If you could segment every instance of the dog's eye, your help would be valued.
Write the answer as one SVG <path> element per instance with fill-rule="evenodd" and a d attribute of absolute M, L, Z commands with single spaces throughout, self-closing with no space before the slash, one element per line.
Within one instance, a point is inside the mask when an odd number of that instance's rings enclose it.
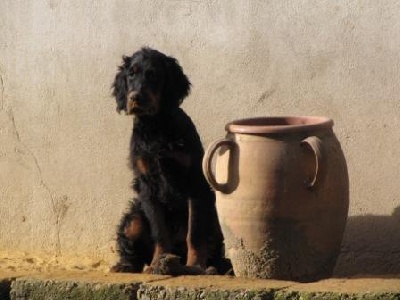
<path fill-rule="evenodd" d="M 130 69 L 128 74 L 131 78 L 132 77 L 137 74 L 138 74 L 140 70 L 138 66 L 135 65 L 131 68 Z"/>

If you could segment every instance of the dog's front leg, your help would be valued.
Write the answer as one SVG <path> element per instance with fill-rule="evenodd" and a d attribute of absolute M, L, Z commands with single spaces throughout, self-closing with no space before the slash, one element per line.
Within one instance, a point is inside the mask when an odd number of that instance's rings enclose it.
<path fill-rule="evenodd" d="M 159 260 L 162 255 L 171 251 L 171 243 L 168 230 L 166 224 L 164 211 L 161 205 L 154 200 L 156 199 L 150 197 L 144 201 L 142 199 L 142 207 L 145 214 L 149 221 L 151 230 L 152 238 L 154 242 L 154 248 L 153 257 L 149 267 L 145 271 L 145 273 L 153 273 L 154 270 Z"/>
<path fill-rule="evenodd" d="M 205 209 L 204 204 L 201 203 L 201 199 L 196 197 L 192 197 L 189 201 L 189 218 L 188 222 L 187 245 L 188 250 L 187 261 L 186 266 L 196 266 L 201 268 L 205 270 L 207 266 L 206 267 L 207 255 L 207 225 L 206 225 L 209 220 L 207 220 L 207 212 Z"/>

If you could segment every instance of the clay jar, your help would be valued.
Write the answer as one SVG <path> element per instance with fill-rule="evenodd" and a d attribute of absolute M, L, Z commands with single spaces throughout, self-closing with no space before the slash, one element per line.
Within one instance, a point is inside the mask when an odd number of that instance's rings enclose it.
<path fill-rule="evenodd" d="M 218 216 L 225 239 L 226 256 L 231 259 L 235 274 L 239 276 L 293 280 L 303 282 L 314 281 L 331 276 L 340 250 L 342 238 L 347 218 L 349 199 L 349 188 L 347 168 L 341 147 L 332 130 L 333 124 L 332 119 L 321 117 L 266 117 L 233 121 L 226 125 L 227 136 L 214 142 L 207 149 L 203 162 L 203 170 L 208 181 L 216 191 Z M 215 159 L 215 170 L 211 165 Z"/>

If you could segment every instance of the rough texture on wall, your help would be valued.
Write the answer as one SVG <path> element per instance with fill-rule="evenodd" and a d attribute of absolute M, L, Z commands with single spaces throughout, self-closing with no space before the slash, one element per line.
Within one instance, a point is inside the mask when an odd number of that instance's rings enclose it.
<path fill-rule="evenodd" d="M 214 1 L 64 1 L 60 0 L 24 1 L 5 0 L 0 3 L 0 251 L 35 252 L 57 257 L 71 255 L 96 257 L 107 260 L 113 260 L 114 230 L 119 218 L 132 194 L 130 188 L 131 175 L 127 166 L 128 146 L 133 119 L 115 114 L 115 106 L 110 96 L 110 86 L 122 54 L 129 54 L 143 45 L 151 46 L 176 57 L 193 83 L 193 92 L 183 105 L 197 125 L 205 145 L 224 134 L 224 124 L 236 118 L 270 115 L 324 115 L 334 119 L 336 133 L 347 157 L 351 187 L 350 214 L 341 257 L 337 266 L 337 274 L 400 272 L 400 228 L 398 171 L 400 167 L 400 86 L 398 82 L 400 71 L 400 4 L 393 0 L 382 3 L 367 0 L 353 1 L 300 1 L 289 4 L 285 1 L 228 0 Z"/>

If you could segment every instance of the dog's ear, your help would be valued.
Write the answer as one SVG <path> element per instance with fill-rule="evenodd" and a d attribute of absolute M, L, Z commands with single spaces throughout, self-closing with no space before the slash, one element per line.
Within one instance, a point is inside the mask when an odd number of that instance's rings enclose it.
<path fill-rule="evenodd" d="M 167 57 L 166 62 L 166 70 L 165 91 L 166 97 L 169 101 L 168 106 L 178 107 L 182 103 L 185 97 L 189 94 L 190 90 L 191 84 L 187 76 L 183 72 L 182 67 L 178 63 L 176 59 L 172 57 Z"/>
<path fill-rule="evenodd" d="M 120 67 L 119 65 L 118 71 L 115 77 L 114 84 L 113 82 L 112 89 L 113 89 L 112 94 L 115 98 L 117 104 L 117 108 L 116 109 L 119 114 L 123 109 L 126 113 L 126 104 L 127 88 L 126 77 L 127 71 L 127 67 L 130 63 L 130 57 L 123 56 L 123 63 Z"/>

